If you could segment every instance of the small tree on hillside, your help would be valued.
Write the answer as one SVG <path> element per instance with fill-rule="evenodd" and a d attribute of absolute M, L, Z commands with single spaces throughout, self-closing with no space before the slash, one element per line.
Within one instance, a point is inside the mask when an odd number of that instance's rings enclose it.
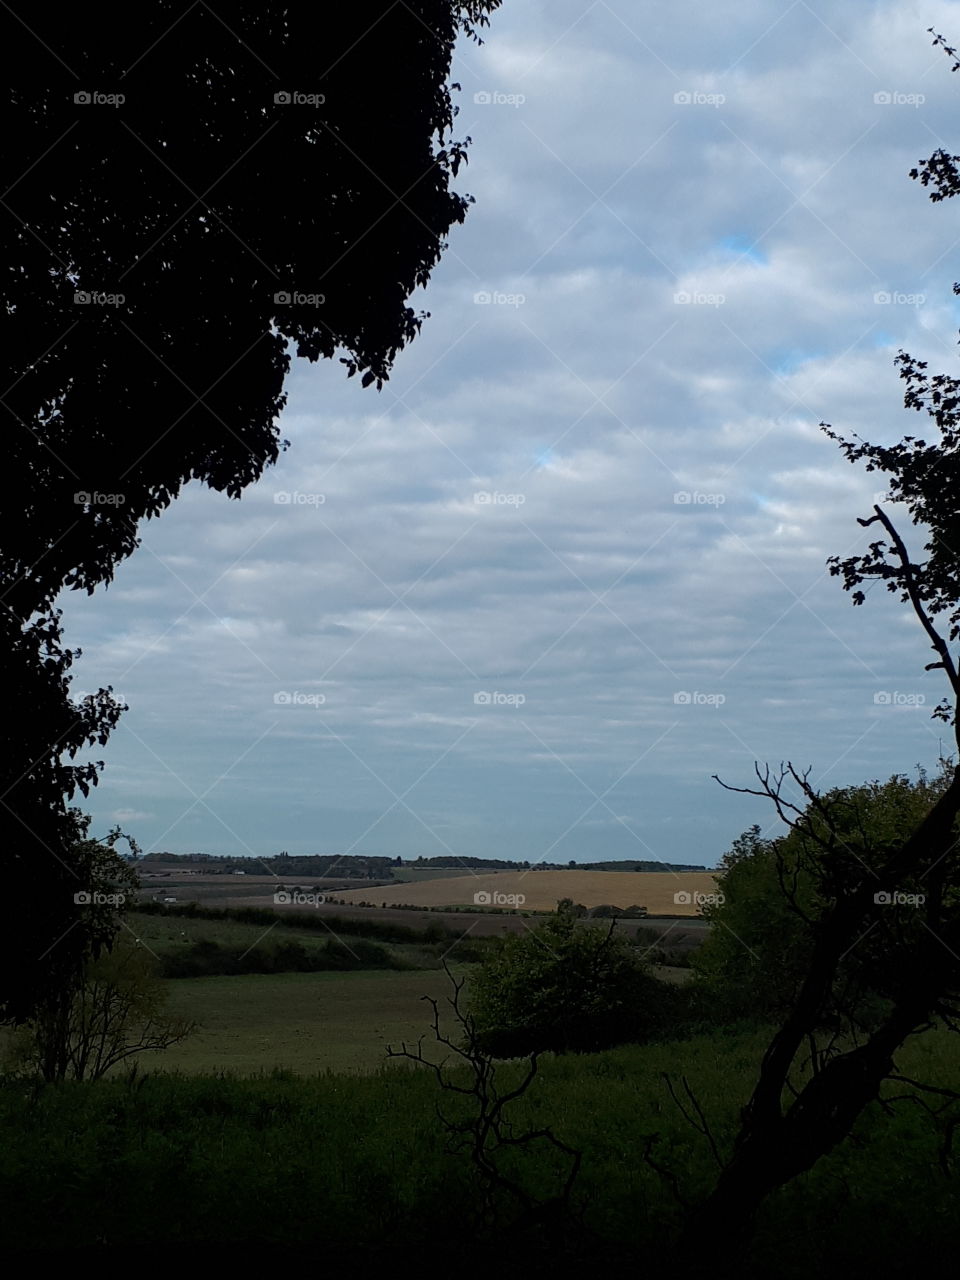
<path fill-rule="evenodd" d="M 583 918 L 587 916 L 587 908 L 583 905 L 575 902 L 570 898 L 563 898 L 558 901 L 557 908 L 558 915 L 567 912 L 571 913 L 577 918 Z"/>

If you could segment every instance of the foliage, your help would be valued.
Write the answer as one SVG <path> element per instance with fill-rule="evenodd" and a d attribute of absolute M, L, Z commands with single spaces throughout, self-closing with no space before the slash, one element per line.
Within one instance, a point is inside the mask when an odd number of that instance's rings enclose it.
<path fill-rule="evenodd" d="M 90 816 L 73 809 L 64 812 L 72 837 L 68 861 L 61 870 L 72 876 L 72 884 L 60 881 L 62 899 L 51 903 L 51 917 L 64 919 L 64 930 L 37 965 L 28 968 L 27 988 L 31 993 L 29 1012 L 45 1024 L 65 1026 L 89 967 L 115 944 L 126 908 L 135 898 L 140 886 L 136 867 L 117 853 L 116 844 L 124 838 L 135 856 L 140 852 L 135 840 L 115 826 L 101 841 L 89 837 Z M 45 1042 L 53 1055 L 43 1070 L 52 1079 L 65 1069 L 64 1047 L 49 1036 Z M 23 1022 L 28 1010 L 19 1005 L 14 1021 Z M 17 937 L 17 928 L 10 930 Z"/>
<path fill-rule="evenodd" d="M 182 951 L 164 953 L 160 959 L 160 972 L 166 978 L 192 978 L 216 975 L 236 975 L 254 973 L 346 971 L 362 969 L 399 969 L 408 967 L 380 944 L 361 939 L 342 940 L 334 938 L 308 948 L 298 941 L 290 939 L 256 946 L 225 945 L 213 939 L 199 939 Z"/>
<path fill-rule="evenodd" d="M 127 840 L 134 859 L 140 854 L 136 841 L 116 826 L 101 841 L 87 837 L 91 818 L 74 810 L 69 814 L 78 837 L 72 849 L 72 863 L 83 887 L 74 892 L 72 925 L 74 968 L 58 970 L 58 981 L 37 993 L 29 1017 L 21 1020 L 14 1043 L 14 1057 L 22 1068 L 37 1072 L 44 1080 L 97 1079 L 119 1062 L 144 1050 L 162 1048 L 183 1038 L 192 1028 L 181 1020 L 164 1017 L 164 989 L 149 958 L 123 931 L 124 917 L 139 889 L 138 869 L 116 851 L 118 840 Z"/>
<path fill-rule="evenodd" d="M 573 899 L 568 897 L 559 900 L 557 904 L 557 913 L 561 915 L 566 914 L 571 914 L 576 918 L 585 918 L 588 913 L 588 909 L 583 904 L 575 903 Z"/>
<path fill-rule="evenodd" d="M 11 1054 L 16 1067 L 49 1080 L 99 1080 L 114 1066 L 146 1051 L 159 1051 L 182 1040 L 195 1029 L 189 1021 L 166 1014 L 166 989 L 149 954 L 127 936 L 97 959 L 88 963 L 79 982 L 68 999 L 44 1002 L 35 1017 L 17 1029 Z"/>
<path fill-rule="evenodd" d="M 866 868 L 879 872 L 888 851 L 904 841 L 948 787 L 952 770 L 945 760 L 933 779 L 919 766 L 914 781 L 903 775 L 828 792 L 806 806 L 804 821 L 776 840 L 764 838 L 756 824 L 742 834 L 718 866 L 718 902 L 704 905 L 703 914 L 714 926 L 690 962 L 698 978 L 698 1003 L 717 1020 L 782 1016 L 791 1008 L 808 969 L 819 922 Z M 831 999 L 822 1008 L 821 1029 L 853 1023 L 862 1027 L 874 1021 L 895 985 L 898 932 L 904 927 L 903 914 L 890 909 L 877 914 L 870 934 L 846 956 L 836 972 Z M 923 884 L 904 881 L 899 891 L 921 893 Z M 877 892 L 886 888 L 877 878 Z"/>
<path fill-rule="evenodd" d="M 560 911 L 531 931 L 504 939 L 499 953 L 481 963 L 469 990 L 469 1011 L 476 1024 L 482 1045 L 497 1056 L 510 1057 L 543 1050 L 585 1052 L 647 1038 L 666 1027 L 679 1000 L 676 991 L 653 977 L 636 947 L 615 930 L 615 921 L 606 929 L 579 924 L 573 911 Z"/>
<path fill-rule="evenodd" d="M 88 796 L 102 762 L 66 763 L 89 745 L 104 745 L 124 706 L 107 691 L 74 704 L 69 697 L 69 669 L 77 654 L 61 648 L 60 612 L 50 609 L 22 628 L 7 608 L 0 611 L 0 676 L 5 692 L 4 714 L 0 726 L 0 848 L 0 865 L 7 882 L 17 887 L 17 910 L 8 913 L 0 938 L 0 1017 L 22 1020 L 45 994 L 74 980 L 89 940 L 76 927 L 78 916 L 74 895 L 90 886 L 88 828 L 90 819 L 70 804 L 77 792 Z"/>

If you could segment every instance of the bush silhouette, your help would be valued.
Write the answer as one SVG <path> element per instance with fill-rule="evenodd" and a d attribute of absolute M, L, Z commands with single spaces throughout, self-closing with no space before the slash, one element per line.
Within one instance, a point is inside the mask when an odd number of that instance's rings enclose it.
<path fill-rule="evenodd" d="M 626 938 L 607 929 L 578 925 L 572 912 L 561 912 L 529 933 L 505 938 L 498 953 L 482 963 L 470 986 L 469 1007 L 483 1049 L 497 1057 L 521 1056 L 535 1051 L 586 1052 L 649 1039 L 670 1025 L 683 1000 L 678 990 L 655 978 L 634 945 Z"/>

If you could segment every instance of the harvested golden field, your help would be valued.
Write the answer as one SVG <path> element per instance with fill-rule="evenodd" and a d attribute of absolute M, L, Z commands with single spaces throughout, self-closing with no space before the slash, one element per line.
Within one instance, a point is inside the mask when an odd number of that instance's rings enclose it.
<path fill-rule="evenodd" d="M 369 901 L 389 906 L 397 903 L 431 907 L 478 905 L 510 907 L 516 905 L 533 910 L 554 910 L 559 899 L 568 897 L 588 908 L 606 904 L 624 908 L 634 905 L 645 906 L 653 914 L 697 915 L 699 910 L 697 895 L 711 895 L 717 891 L 713 872 L 621 872 L 570 870 L 532 870 L 469 874 L 458 877 L 345 891 L 334 896 L 347 902 Z M 689 901 L 676 903 L 674 894 L 685 893 Z M 523 902 L 504 901 L 512 895 L 523 895 Z M 488 895 L 477 900 L 476 894 Z"/>

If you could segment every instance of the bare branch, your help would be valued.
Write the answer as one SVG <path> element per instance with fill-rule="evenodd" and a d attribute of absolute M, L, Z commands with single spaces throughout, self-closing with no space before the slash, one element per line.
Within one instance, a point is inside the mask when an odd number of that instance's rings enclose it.
<path fill-rule="evenodd" d="M 527 1092 L 539 1069 L 539 1053 L 528 1054 L 526 1068 L 515 1087 L 502 1093 L 496 1085 L 497 1068 L 491 1056 L 481 1048 L 474 1020 L 461 1008 L 460 999 L 465 980 L 454 978 L 445 960 L 442 966 L 454 989 L 447 1002 L 463 1035 L 459 1044 L 441 1030 L 437 1000 L 423 996 L 433 1009 L 433 1032 L 436 1042 L 451 1050 L 472 1074 L 470 1085 L 460 1085 L 445 1072 L 446 1059 L 438 1064 L 424 1056 L 422 1035 L 414 1052 L 402 1042 L 399 1051 L 387 1046 L 388 1057 L 403 1057 L 430 1068 L 441 1090 L 474 1099 L 473 1112 L 460 1121 L 445 1115 L 438 1105 L 436 1114 L 454 1142 L 447 1148 L 454 1153 L 467 1151 L 484 1187 L 478 1207 L 482 1226 L 491 1227 L 496 1217 L 496 1193 L 509 1194 L 519 1207 L 520 1215 L 513 1225 L 516 1231 L 550 1221 L 564 1231 L 573 1225 L 583 1231 L 582 1210 L 575 1210 L 570 1200 L 581 1167 L 582 1153 L 560 1140 L 548 1126 L 515 1134 L 504 1113 L 507 1107 Z M 545 1142 L 571 1160 L 567 1174 L 556 1195 L 537 1200 L 522 1185 L 501 1173 L 495 1154 L 503 1148 L 523 1149 L 538 1141 Z"/>
<path fill-rule="evenodd" d="M 673 1082 L 668 1073 L 662 1071 L 661 1075 L 667 1085 L 668 1090 L 673 1101 L 680 1111 L 684 1118 L 693 1128 L 707 1139 L 711 1152 L 718 1167 L 722 1170 L 726 1167 L 706 1118 L 705 1114 L 686 1077 L 681 1075 L 681 1083 L 688 1099 L 696 1114 L 696 1119 L 690 1114 L 685 1105 L 678 1097 L 674 1088 Z"/>

